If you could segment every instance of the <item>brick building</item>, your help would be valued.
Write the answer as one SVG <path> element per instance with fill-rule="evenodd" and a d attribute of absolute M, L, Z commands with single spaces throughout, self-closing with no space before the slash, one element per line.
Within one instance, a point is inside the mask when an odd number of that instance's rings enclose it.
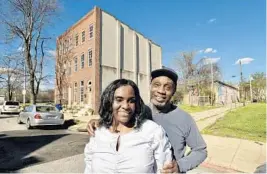
<path fill-rule="evenodd" d="M 149 92 L 150 72 L 155 69 L 162 67 L 162 54 L 161 47 L 117 19 L 113 16 L 97 7 L 93 7 L 95 8 L 88 13 L 59 37 L 57 39 L 57 60 L 61 55 L 70 54 L 64 65 L 66 72 L 65 77 L 66 75 L 67 82 L 63 90 L 63 98 L 68 105 L 84 105 L 97 111 L 101 93 L 110 82 L 119 78 L 126 78 L 135 81 L 139 87 L 142 97 L 145 102 L 149 102 Z M 56 86 L 55 95 L 55 101 L 58 102 L 59 97 L 57 88 Z"/>

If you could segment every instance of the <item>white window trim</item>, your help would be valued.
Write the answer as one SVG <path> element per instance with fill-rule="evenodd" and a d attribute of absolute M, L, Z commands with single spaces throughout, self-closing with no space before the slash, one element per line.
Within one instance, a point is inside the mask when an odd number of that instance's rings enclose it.
<path fill-rule="evenodd" d="M 81 59 L 80 64 L 80 68 L 83 69 L 85 68 L 85 56 L 83 52 L 80 57 L 80 61 Z M 83 68 L 82 65 L 82 54 L 83 56 Z"/>
<path fill-rule="evenodd" d="M 77 56 L 75 57 L 74 58 L 74 72 L 77 72 L 78 70 L 78 60 Z M 76 68 L 77 66 L 77 70 Z M 76 60 L 77 60 L 77 61 L 76 62 Z"/>
<path fill-rule="evenodd" d="M 95 31 L 94 26 L 94 24 L 93 23 L 89 25 L 89 38 L 88 36 L 89 40 L 90 40 L 94 38 L 94 29 Z M 93 32 L 92 30 L 93 36 L 91 38 L 90 36 L 90 31 L 91 33 L 90 28 L 92 25 L 93 27 Z"/>
<path fill-rule="evenodd" d="M 73 101 L 76 102 L 77 102 L 77 97 L 78 89 L 77 91 L 78 86 L 77 82 L 74 82 L 74 87 L 73 86 L 74 93 L 73 91 L 74 95 L 73 93 L 74 97 L 73 95 Z M 76 83 L 77 85 L 76 87 L 75 85 Z"/>
<path fill-rule="evenodd" d="M 90 61 L 89 60 L 90 59 L 89 56 L 89 52 L 91 49 L 92 55 L 91 59 L 93 59 L 93 52 L 92 48 L 89 48 L 87 52 L 88 55 L 88 67 L 92 67 L 93 63 L 90 65 L 89 64 Z"/>
<path fill-rule="evenodd" d="M 84 101 L 84 80 L 81 80 L 80 82 L 80 102 L 85 102 Z M 83 89 L 83 96 L 81 92 L 82 90 L 81 89 Z M 83 86 L 81 85 L 82 83 L 83 81 Z M 82 100 L 83 98 L 83 101 Z"/>
<path fill-rule="evenodd" d="M 86 32 L 87 31 L 83 30 L 81 36 L 81 43 L 84 43 L 86 40 Z M 83 32 L 84 34 L 84 42 L 83 39 Z"/>
<path fill-rule="evenodd" d="M 78 32 L 75 36 L 75 47 L 79 46 L 79 35 Z M 77 38 L 78 42 L 76 45 L 76 38 L 78 35 L 78 40 Z"/>

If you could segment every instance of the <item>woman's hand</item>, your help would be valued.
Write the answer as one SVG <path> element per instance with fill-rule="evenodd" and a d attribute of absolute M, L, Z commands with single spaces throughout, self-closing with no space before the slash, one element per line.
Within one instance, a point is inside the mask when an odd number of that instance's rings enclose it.
<path fill-rule="evenodd" d="M 87 129 L 89 136 L 94 136 L 95 130 L 95 129 L 99 127 L 99 119 L 92 119 L 88 122 L 87 127 Z"/>

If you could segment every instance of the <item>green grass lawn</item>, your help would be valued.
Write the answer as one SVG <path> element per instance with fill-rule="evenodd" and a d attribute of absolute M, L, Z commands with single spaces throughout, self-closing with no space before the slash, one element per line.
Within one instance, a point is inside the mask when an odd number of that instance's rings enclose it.
<path fill-rule="evenodd" d="M 237 110 L 227 113 L 223 118 L 219 120 L 214 124 L 206 128 L 201 132 L 205 134 L 217 135 L 215 136 L 234 137 L 244 139 L 246 139 L 256 141 L 266 142 L 266 104 L 265 104 L 259 103 L 261 104 L 250 104 L 244 107 L 238 108 Z"/>
<path fill-rule="evenodd" d="M 212 109 L 218 108 L 218 106 L 195 106 L 185 105 L 181 104 L 183 105 L 178 105 L 179 108 L 189 113 L 201 112 L 204 111 Z"/>

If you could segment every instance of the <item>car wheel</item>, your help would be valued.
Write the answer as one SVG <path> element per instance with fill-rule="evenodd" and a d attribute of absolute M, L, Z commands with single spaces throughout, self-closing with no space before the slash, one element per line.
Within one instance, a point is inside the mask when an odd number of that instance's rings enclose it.
<path fill-rule="evenodd" d="M 19 124 L 23 124 L 22 123 L 20 119 L 20 115 L 18 115 L 17 119 L 17 123 Z"/>
<path fill-rule="evenodd" d="M 32 129 L 31 122 L 30 124 L 30 119 L 28 118 L 26 122 L 26 128 L 28 129 Z"/>

